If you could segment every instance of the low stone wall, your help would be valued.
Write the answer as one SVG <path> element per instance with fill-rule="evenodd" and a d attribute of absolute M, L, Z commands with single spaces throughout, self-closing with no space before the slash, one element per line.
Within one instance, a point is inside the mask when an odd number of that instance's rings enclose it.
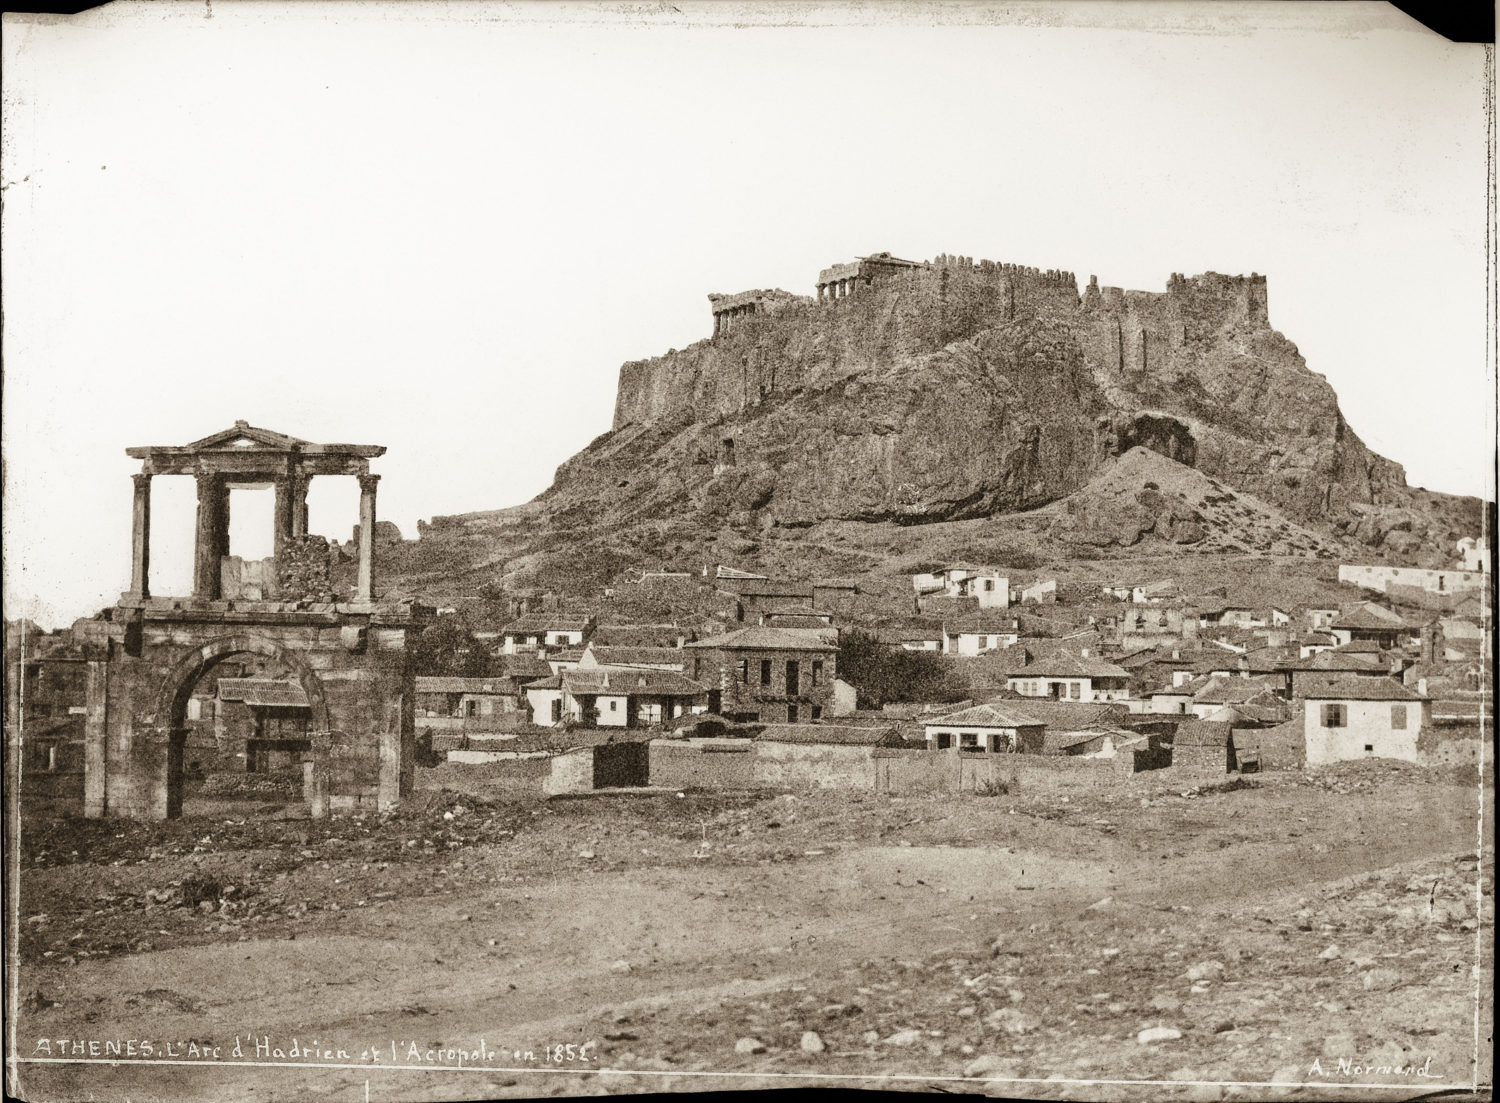
<path fill-rule="evenodd" d="M 869 789 L 875 787 L 875 771 L 870 747 L 861 746 L 822 745 L 758 742 L 752 756 L 752 768 L 754 785 L 774 788 L 846 788 Z"/>
<path fill-rule="evenodd" d="M 683 788 L 753 788 L 756 783 L 754 777 L 755 745 L 748 740 L 728 741 L 653 740 L 649 746 L 650 764 L 650 782 L 652 786 Z"/>

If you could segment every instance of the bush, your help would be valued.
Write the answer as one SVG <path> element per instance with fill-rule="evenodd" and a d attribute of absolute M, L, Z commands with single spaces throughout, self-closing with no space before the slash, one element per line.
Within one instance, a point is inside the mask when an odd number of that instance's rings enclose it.
<path fill-rule="evenodd" d="M 1013 776 L 1009 779 L 990 778 L 981 780 L 976 786 L 974 791 L 976 796 L 996 796 L 1007 795 L 1015 789 L 1018 781 L 1017 777 Z"/>

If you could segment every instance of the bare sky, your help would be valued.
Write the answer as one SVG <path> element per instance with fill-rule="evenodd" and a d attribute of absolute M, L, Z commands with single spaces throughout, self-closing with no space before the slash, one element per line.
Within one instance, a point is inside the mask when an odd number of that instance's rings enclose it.
<path fill-rule="evenodd" d="M 707 292 L 770 286 L 810 294 L 818 268 L 880 249 L 920 259 L 946 252 L 1098 275 L 1101 283 L 1161 291 L 1171 271 L 1268 274 L 1271 321 L 1333 385 L 1356 433 L 1430 489 L 1493 496 L 1493 377 L 1486 365 L 1486 82 L 1483 46 L 1448 44 L 1384 4 L 860 4 L 822 5 L 287 4 L 117 4 L 74 19 L 6 17 L 3 31 L 6 613 L 60 624 L 109 604 L 129 581 L 130 444 L 182 444 L 243 420 L 312 440 L 387 444 L 379 512 L 414 537 L 417 517 L 512 506 L 543 490 L 558 464 L 610 426 L 619 363 L 682 347 L 711 333 Z M 181 593 L 191 552 L 191 483 L 156 479 L 153 589 Z M 358 500 L 351 480 L 315 484 L 311 529 L 347 540 Z M 236 528 L 258 517 L 268 543 L 269 510 L 237 507 Z"/>

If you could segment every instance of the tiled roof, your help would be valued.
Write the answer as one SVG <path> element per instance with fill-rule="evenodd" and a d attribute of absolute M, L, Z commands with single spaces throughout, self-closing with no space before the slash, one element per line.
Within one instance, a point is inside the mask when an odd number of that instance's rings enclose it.
<path fill-rule="evenodd" d="M 671 624 L 651 624 L 647 625 L 598 625 L 591 638 L 595 646 L 624 647 L 675 647 L 680 636 L 691 640 L 695 633 L 690 629 Z"/>
<path fill-rule="evenodd" d="M 1361 678 L 1355 677 L 1334 680 L 1312 688 L 1303 694 L 1305 698 L 1315 700 L 1342 700 L 1420 702 L 1428 699 L 1391 678 Z"/>
<path fill-rule="evenodd" d="M 304 708 L 310 707 L 307 696 L 300 684 L 269 679 L 247 678 L 219 678 L 218 683 L 218 695 L 221 700 L 238 701 L 253 707 Z"/>
<path fill-rule="evenodd" d="M 1130 714 L 1128 707 L 1118 703 L 1057 701 L 1033 698 L 1021 698 L 993 702 L 1016 714 L 1054 730 L 1083 730 L 1116 725 Z"/>
<path fill-rule="evenodd" d="M 587 650 L 601 666 L 670 666 L 681 667 L 688 659 L 683 650 L 678 648 L 646 647 L 602 647 L 595 645 Z"/>
<path fill-rule="evenodd" d="M 998 612 L 981 612 L 976 614 L 946 619 L 943 625 L 943 631 L 946 635 L 975 634 L 1010 634 L 1019 632 L 1019 622 L 1014 618 Z"/>
<path fill-rule="evenodd" d="M 533 654 L 520 654 L 518 655 L 503 655 L 494 660 L 498 663 L 501 677 L 520 681 L 548 677 L 551 673 L 551 668 L 547 661 Z"/>
<path fill-rule="evenodd" d="M 756 737 L 759 741 L 788 743 L 863 746 L 887 745 L 901 742 L 895 726 L 861 726 L 826 724 L 785 724 L 768 726 Z"/>
<path fill-rule="evenodd" d="M 1268 684 L 1259 679 L 1236 676 L 1218 676 L 1193 695 L 1193 702 L 1203 704 L 1236 704 L 1251 701 L 1269 692 Z"/>
<path fill-rule="evenodd" d="M 1011 671 L 1010 678 L 1039 677 L 1094 677 L 1129 678 L 1129 672 L 1119 666 L 1099 659 L 1062 654 L 1040 659 L 1027 666 Z"/>
<path fill-rule="evenodd" d="M 1342 613 L 1332 621 L 1331 627 L 1335 629 L 1384 630 L 1399 631 L 1407 627 L 1402 619 L 1395 614 L 1375 605 L 1365 603 L 1347 612 Z"/>
<path fill-rule="evenodd" d="M 1388 672 L 1391 665 L 1385 653 L 1378 655 L 1358 652 L 1350 653 L 1335 649 L 1320 651 L 1303 660 L 1289 664 L 1289 669 L 1296 671 L 1331 672 Z"/>
<path fill-rule="evenodd" d="M 563 688 L 570 693 L 588 693 L 624 696 L 647 695 L 697 696 L 708 694 L 709 688 L 674 671 L 632 667 L 601 667 L 566 671 L 561 674 Z"/>
<path fill-rule="evenodd" d="M 1014 728 L 1042 726 L 1041 722 L 1011 708 L 1012 702 L 979 704 L 950 714 L 927 718 L 923 721 L 925 726 L 964 726 Z"/>
<path fill-rule="evenodd" d="M 819 652 L 833 652 L 837 650 L 837 645 L 828 641 L 818 629 L 792 629 L 752 626 L 732 631 L 727 634 L 688 644 L 689 648 L 729 650 L 801 650 Z"/>
<path fill-rule="evenodd" d="M 1226 746 L 1232 736 L 1232 727 L 1231 722 L 1190 719 L 1182 722 L 1178 725 L 1172 737 L 1173 747 L 1192 746 Z"/>

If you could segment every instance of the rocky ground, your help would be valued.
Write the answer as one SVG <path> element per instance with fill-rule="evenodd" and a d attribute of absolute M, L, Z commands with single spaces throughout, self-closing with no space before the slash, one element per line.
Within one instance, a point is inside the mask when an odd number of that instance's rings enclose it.
<path fill-rule="evenodd" d="M 1043 777 L 1005 794 L 951 799 L 834 792 L 610 796 L 544 801 L 429 788 L 402 813 L 307 820 L 269 806 L 196 804 L 180 822 L 140 824 L 29 816 L 19 836 L 18 1054 L 69 1057 L 97 1042 L 101 1063 L 21 1064 L 22 1098 L 284 1099 L 409 1099 L 844 1084 L 1060 1098 L 1340 1098 L 1369 1083 L 1413 1084 L 1409 1094 L 1464 1085 L 1489 1080 L 1494 848 L 1478 829 L 1479 790 L 1394 762 L 1360 765 L 1242 780 L 1143 775 L 1088 792 Z M 132 1065 L 123 1042 L 171 1053 L 172 1065 Z M 299 1058 L 256 1054 L 252 1037 L 286 1053 L 297 1038 Z"/>

